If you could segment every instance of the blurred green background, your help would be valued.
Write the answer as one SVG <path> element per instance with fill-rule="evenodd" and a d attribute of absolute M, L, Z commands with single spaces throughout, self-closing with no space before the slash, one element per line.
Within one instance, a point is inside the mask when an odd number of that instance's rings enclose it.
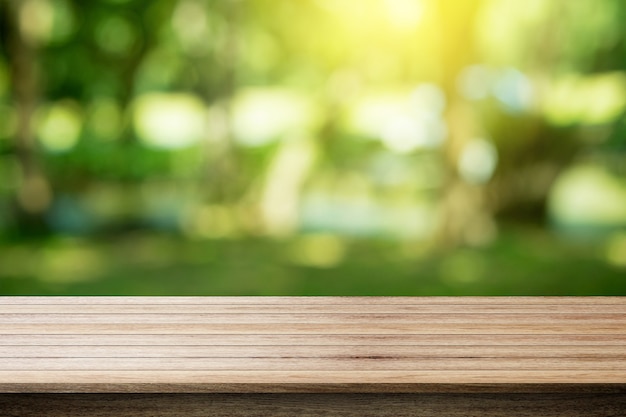
<path fill-rule="evenodd" d="M 190 295 L 626 295 L 626 1 L 613 0 L 0 0 L 0 294 Z"/>

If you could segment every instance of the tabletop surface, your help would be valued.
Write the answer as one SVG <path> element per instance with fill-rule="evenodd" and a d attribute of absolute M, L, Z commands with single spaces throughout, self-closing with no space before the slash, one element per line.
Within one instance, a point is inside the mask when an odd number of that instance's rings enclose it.
<path fill-rule="evenodd" d="M 0 392 L 198 392 L 320 390 L 364 389 L 385 390 L 447 386 L 539 386 L 543 384 L 626 384 L 626 297 L 0 297 Z"/>

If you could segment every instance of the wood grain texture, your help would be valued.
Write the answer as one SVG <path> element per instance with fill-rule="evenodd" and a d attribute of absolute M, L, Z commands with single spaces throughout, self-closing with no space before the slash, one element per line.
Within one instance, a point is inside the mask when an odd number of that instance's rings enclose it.
<path fill-rule="evenodd" d="M 51 304 L 94 305 L 98 304 L 113 305 L 143 305 L 147 304 L 172 305 L 288 305 L 344 305 L 348 304 L 367 305 L 441 305 L 445 306 L 474 305 L 527 305 L 624 305 L 623 297 L 597 296 L 573 297 L 549 296 L 542 297 L 530 296 L 504 296 L 470 297 L 445 296 L 441 297 L 385 296 L 376 297 L 362 296 L 324 296 L 302 297 L 266 296 L 240 296 L 236 297 L 228 296 L 162 296 L 158 297 L 142 296 L 86 296 L 82 297 L 70 296 L 46 296 L 42 297 L 32 296 L 23 297 L 19 296 L 0 296 L 0 304 L 7 305 L 47 305 Z"/>
<path fill-rule="evenodd" d="M 502 386 L 505 392 L 526 392 L 531 385 L 541 392 L 559 387 L 595 387 L 602 391 L 626 388 L 626 298 L 620 297 L 0 297 L 0 392 L 207 392 L 374 392 L 436 392 L 433 387 L 454 387 L 462 392 L 492 392 Z"/>
<path fill-rule="evenodd" d="M 409 416 L 436 417 L 596 417 L 623 416 L 626 409 L 626 394 L 499 394 L 345 394 L 196 394 L 109 394 L 105 395 L 91 394 L 0 394 L 0 407 L 3 417 L 28 417 L 35 416 L 58 417 L 116 417 L 121 416 L 136 417 L 277 416 L 332 416 L 355 417 L 381 416 L 398 417 Z"/>
<path fill-rule="evenodd" d="M 418 390 L 414 384 L 392 383 L 330 383 L 322 384 L 304 383 L 274 384 L 265 382 L 249 383 L 212 384 L 192 383 L 144 383 L 130 384 L 121 382 L 111 383 L 94 382 L 92 377 L 92 381 L 79 385 L 80 392 L 69 389 L 67 384 L 46 383 L 12 384 L 9 393 L 54 393 L 65 394 L 71 392 L 79 394 L 96 393 L 112 393 L 119 394 L 142 393 L 200 393 L 204 394 L 223 393 L 235 393 L 239 394 L 260 393 L 298 394 L 305 393 L 388 393 L 392 394 L 405 393 L 469 394 L 467 393 L 514 394 L 592 394 L 596 395 L 615 394 L 626 394 L 626 384 L 595 383 L 591 384 L 571 383 L 558 384 L 548 383 L 506 384 L 499 383 L 483 384 L 474 383 L 470 384 L 448 383 L 419 384 Z"/>

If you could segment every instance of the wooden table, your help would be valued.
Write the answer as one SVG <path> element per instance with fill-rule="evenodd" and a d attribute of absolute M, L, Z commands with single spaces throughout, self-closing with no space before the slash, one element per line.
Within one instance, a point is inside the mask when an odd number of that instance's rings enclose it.
<path fill-rule="evenodd" d="M 626 416 L 626 298 L 620 297 L 0 297 L 0 416 L 195 416 L 286 415 L 399 416 Z"/>

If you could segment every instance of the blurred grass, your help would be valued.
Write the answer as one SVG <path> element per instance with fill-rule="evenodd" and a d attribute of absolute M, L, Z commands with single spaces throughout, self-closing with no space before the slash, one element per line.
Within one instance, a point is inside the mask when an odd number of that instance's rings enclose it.
<path fill-rule="evenodd" d="M 432 252 L 416 244 L 401 244 L 385 241 L 346 241 L 344 258 L 335 267 L 317 267 L 304 265 L 292 256 L 295 241 L 239 240 L 185 240 L 177 237 L 142 233 L 97 240 L 85 240 L 64 238 L 3 244 L 0 248 L 0 294 L 9 295 L 389 295 L 626 295 L 626 268 L 612 265 L 605 260 L 605 249 L 602 243 L 559 238 L 540 229 L 512 228 L 504 231 L 494 243 L 482 249 L 469 248 Z"/>

